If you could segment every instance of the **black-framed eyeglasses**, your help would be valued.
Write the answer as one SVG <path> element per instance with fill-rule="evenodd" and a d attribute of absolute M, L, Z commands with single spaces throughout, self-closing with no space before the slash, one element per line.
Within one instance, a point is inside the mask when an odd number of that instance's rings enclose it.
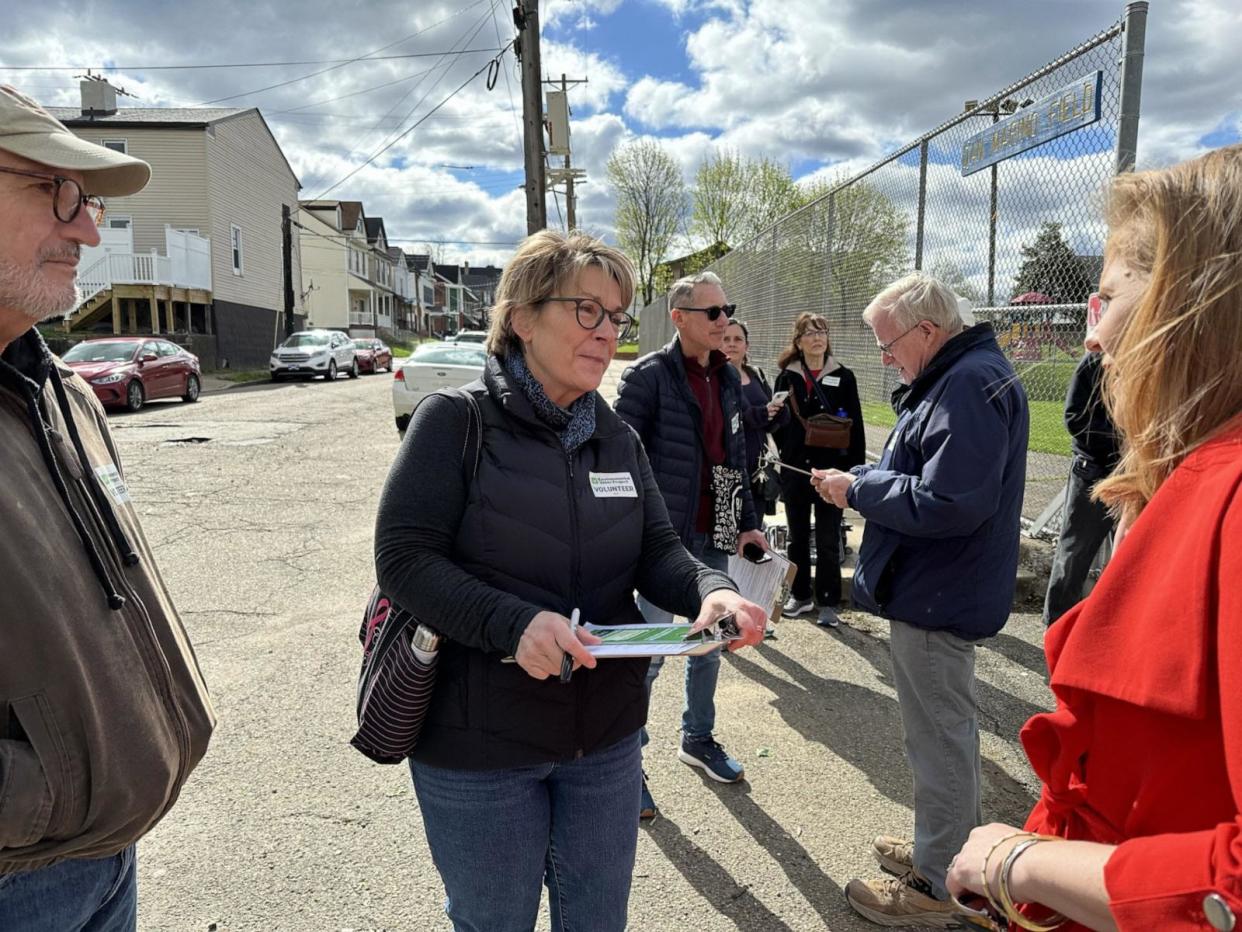
<path fill-rule="evenodd" d="M 876 345 L 882 355 L 891 355 L 891 348 L 899 341 L 907 335 L 918 329 L 923 321 L 919 321 L 913 326 L 886 343 Z"/>
<path fill-rule="evenodd" d="M 701 308 L 697 307 L 677 307 L 672 309 L 691 312 L 705 313 L 710 321 L 715 321 L 719 319 L 722 314 L 727 318 L 732 319 L 737 309 L 737 304 L 727 304 L 723 305 L 716 305 Z"/>
<path fill-rule="evenodd" d="M 67 224 L 73 222 L 84 206 L 95 225 L 101 224 L 106 208 L 103 200 L 97 195 L 83 193 L 81 186 L 74 180 L 63 176 L 4 167 L 0 167 L 0 172 L 45 180 L 52 184 L 52 201 L 54 214 L 57 220 Z"/>
<path fill-rule="evenodd" d="M 608 311 L 597 300 L 586 297 L 552 296 L 539 303 L 556 302 L 574 303 L 577 323 L 586 330 L 597 330 L 606 318 L 612 323 L 619 342 L 624 341 L 631 331 L 635 323 L 634 318 L 624 311 Z"/>

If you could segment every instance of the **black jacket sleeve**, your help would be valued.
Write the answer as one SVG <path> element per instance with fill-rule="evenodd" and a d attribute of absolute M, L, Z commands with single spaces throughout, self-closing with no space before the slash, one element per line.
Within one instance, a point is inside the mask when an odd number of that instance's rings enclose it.
<path fill-rule="evenodd" d="M 844 400 L 843 406 L 852 423 L 849 447 L 846 452 L 846 465 L 840 468 L 847 469 L 866 463 L 866 435 L 856 377 L 851 370 L 843 368 L 840 389 L 840 395 Z"/>
<path fill-rule="evenodd" d="M 657 380 L 653 368 L 641 368 L 637 366 L 632 366 L 624 370 L 618 384 L 618 393 L 614 405 L 615 412 L 635 430 L 644 445 L 649 444 L 651 439 L 651 427 L 658 413 L 659 403 Z"/>
<path fill-rule="evenodd" d="M 492 587 L 460 568 L 453 559 L 454 543 L 466 505 L 473 464 L 463 464 L 467 426 L 466 402 L 441 395 L 430 395 L 415 409 L 404 441 L 391 468 L 382 492 L 375 531 L 375 560 L 378 585 L 392 600 L 453 641 L 481 650 L 513 654 L 526 627 L 541 607 Z"/>

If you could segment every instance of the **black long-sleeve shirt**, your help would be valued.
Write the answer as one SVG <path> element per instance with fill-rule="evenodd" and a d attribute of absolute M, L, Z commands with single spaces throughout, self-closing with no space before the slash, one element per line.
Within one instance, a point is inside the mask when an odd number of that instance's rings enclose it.
<path fill-rule="evenodd" d="M 1075 453 L 1091 461 L 1102 469 L 1111 471 L 1120 457 L 1119 440 L 1115 427 L 1104 404 L 1101 390 L 1103 373 L 1101 353 L 1087 353 L 1079 363 L 1068 386 L 1065 408 L 1065 424 L 1071 436 L 1071 444 Z"/>

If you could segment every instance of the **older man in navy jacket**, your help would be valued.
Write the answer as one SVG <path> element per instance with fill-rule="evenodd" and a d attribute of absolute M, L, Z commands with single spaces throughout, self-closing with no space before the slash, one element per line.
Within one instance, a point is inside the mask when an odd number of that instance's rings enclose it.
<path fill-rule="evenodd" d="M 826 499 L 855 508 L 867 521 L 853 585 L 854 604 L 891 621 L 891 653 L 908 757 L 914 777 L 915 829 L 913 844 L 888 835 L 876 838 L 873 851 L 882 868 L 898 876 L 880 881 L 851 881 L 844 893 L 857 912 L 880 924 L 945 925 L 952 912 L 944 882 L 950 859 L 981 819 L 979 743 L 974 678 L 974 643 L 997 633 L 1007 620 L 1015 586 L 1029 424 L 1028 401 L 989 324 L 965 327 L 953 291 L 934 278 L 914 272 L 879 294 L 862 315 L 875 334 L 884 364 L 896 369 L 903 384 L 892 397 L 898 419 L 878 463 L 844 472 L 818 470 L 812 481 Z"/>

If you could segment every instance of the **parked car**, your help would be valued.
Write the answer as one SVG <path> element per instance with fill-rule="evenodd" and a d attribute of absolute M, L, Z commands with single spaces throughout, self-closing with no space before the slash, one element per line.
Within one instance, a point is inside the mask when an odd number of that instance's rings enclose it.
<path fill-rule="evenodd" d="M 452 338 L 453 342 L 462 343 L 476 343 L 481 344 L 485 343 L 488 335 L 487 331 L 464 330 L 456 333 Z"/>
<path fill-rule="evenodd" d="M 421 345 L 395 370 L 392 388 L 393 407 L 397 429 L 402 432 L 407 428 L 415 406 L 424 397 L 440 389 L 465 385 L 481 377 L 487 355 L 482 347 L 474 344 L 440 343 L 426 343 Z"/>
<path fill-rule="evenodd" d="M 391 350 L 387 345 L 377 338 L 358 338 L 353 341 L 357 360 L 360 372 L 378 373 L 382 369 L 392 372 L 393 358 Z"/>
<path fill-rule="evenodd" d="M 170 341 L 153 337 L 109 337 L 82 341 L 70 348 L 63 356 L 64 361 L 89 383 L 101 403 L 108 407 L 124 407 L 136 412 L 149 400 L 178 397 L 189 403 L 197 401 L 201 390 L 201 366 L 197 356 Z"/>
<path fill-rule="evenodd" d="M 275 382 L 286 376 L 312 378 L 317 375 L 323 376 L 326 381 L 334 381 L 340 372 L 347 372 L 352 379 L 359 376 L 359 365 L 354 344 L 349 336 L 339 331 L 319 329 L 293 333 L 272 352 L 269 365 L 271 380 Z"/>

